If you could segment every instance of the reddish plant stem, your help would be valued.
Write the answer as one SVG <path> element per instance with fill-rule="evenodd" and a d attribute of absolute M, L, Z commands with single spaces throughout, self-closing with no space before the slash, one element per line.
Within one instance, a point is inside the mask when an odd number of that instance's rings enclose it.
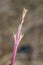
<path fill-rule="evenodd" d="M 11 61 L 11 65 L 14 65 L 15 63 L 16 56 L 17 50 L 19 43 L 21 40 L 23 36 L 21 38 L 21 33 L 22 25 L 24 21 L 25 13 L 26 15 L 27 10 L 24 9 L 23 12 L 23 14 L 20 21 L 22 23 L 20 24 L 19 24 L 17 32 L 16 37 L 14 37 L 14 48 Z"/>
<path fill-rule="evenodd" d="M 14 51 L 12 55 L 11 65 L 14 65 L 15 63 L 16 56 L 18 45 L 16 44 L 14 44 Z"/>

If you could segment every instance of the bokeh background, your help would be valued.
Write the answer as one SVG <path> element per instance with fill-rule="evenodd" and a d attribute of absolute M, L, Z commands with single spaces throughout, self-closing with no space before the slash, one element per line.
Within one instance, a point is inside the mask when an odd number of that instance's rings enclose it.
<path fill-rule="evenodd" d="M 25 20 L 22 28 L 22 32 L 24 35 L 24 36 L 19 45 L 17 54 L 16 58 L 15 65 L 27 65 L 25 64 L 30 65 L 43 65 L 43 0 L 0 0 L 0 65 L 10 65 L 8 64 L 12 62 L 10 62 L 11 60 L 13 49 L 14 41 L 13 36 L 13 32 L 16 33 L 18 26 L 20 22 L 20 18 L 22 14 L 23 8 L 27 8 L 28 10 L 28 12 L 25 18 Z"/>

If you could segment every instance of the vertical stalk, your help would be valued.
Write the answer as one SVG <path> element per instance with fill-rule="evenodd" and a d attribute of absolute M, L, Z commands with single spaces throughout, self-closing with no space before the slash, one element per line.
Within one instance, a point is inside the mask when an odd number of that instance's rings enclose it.
<path fill-rule="evenodd" d="M 21 31 L 24 20 L 26 14 L 28 10 L 24 8 L 23 11 L 23 12 L 20 22 L 21 22 L 18 27 L 17 34 L 15 35 L 14 33 L 14 48 L 11 61 L 11 65 L 14 65 L 15 63 L 16 55 L 18 46 L 20 42 L 23 37 L 23 35 L 21 35 Z"/>

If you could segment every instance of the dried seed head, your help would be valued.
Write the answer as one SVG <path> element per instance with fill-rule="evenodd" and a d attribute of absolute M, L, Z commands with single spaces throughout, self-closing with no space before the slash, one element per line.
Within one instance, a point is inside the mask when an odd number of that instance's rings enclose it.
<path fill-rule="evenodd" d="M 22 22 L 23 24 L 24 20 L 25 16 L 28 11 L 28 9 L 23 8 L 22 20 L 23 20 Z"/>

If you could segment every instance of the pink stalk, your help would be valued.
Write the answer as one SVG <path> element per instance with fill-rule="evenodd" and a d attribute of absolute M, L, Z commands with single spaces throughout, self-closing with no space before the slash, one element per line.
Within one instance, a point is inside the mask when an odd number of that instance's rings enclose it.
<path fill-rule="evenodd" d="M 27 9 L 24 8 L 23 11 L 22 18 L 21 16 L 21 21 L 19 22 L 21 22 L 18 27 L 17 33 L 18 34 L 14 35 L 14 51 L 13 52 L 11 61 L 11 65 L 14 65 L 15 63 L 16 55 L 18 46 L 20 42 L 23 37 L 23 35 L 21 35 L 21 31 L 24 20 L 24 18 L 27 12 Z"/>

